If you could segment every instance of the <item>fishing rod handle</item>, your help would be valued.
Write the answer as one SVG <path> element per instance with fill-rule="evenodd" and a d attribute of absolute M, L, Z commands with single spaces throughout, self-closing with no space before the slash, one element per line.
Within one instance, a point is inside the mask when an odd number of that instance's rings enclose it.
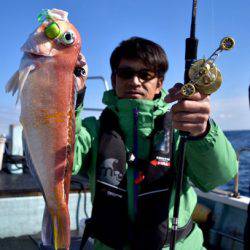
<path fill-rule="evenodd" d="M 189 70 L 193 62 L 196 61 L 197 57 L 198 39 L 194 38 L 187 38 L 186 41 L 185 61 L 185 65 L 184 80 L 184 84 L 188 83 L 190 81 L 189 74 Z"/>

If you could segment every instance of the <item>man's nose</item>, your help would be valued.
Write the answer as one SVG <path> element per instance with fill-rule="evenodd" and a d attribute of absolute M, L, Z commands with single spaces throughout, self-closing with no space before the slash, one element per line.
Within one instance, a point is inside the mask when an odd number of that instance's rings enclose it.
<path fill-rule="evenodd" d="M 137 87 L 141 85 L 141 83 L 139 77 L 136 75 L 134 75 L 131 79 L 130 84 L 133 86 Z"/>

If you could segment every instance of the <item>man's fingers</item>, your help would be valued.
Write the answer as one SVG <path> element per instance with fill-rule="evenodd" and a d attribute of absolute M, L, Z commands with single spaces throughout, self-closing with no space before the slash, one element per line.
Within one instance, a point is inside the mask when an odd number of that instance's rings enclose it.
<path fill-rule="evenodd" d="M 178 92 L 168 93 L 170 94 L 166 95 L 165 99 L 164 99 L 166 103 L 171 103 L 182 99 L 182 95 L 180 91 Z"/>
<path fill-rule="evenodd" d="M 177 103 L 172 106 L 172 111 L 173 113 L 182 112 L 199 113 L 210 113 L 210 104 L 208 100 L 203 102 L 199 102 L 192 100 L 181 100 L 181 101 Z"/>
<path fill-rule="evenodd" d="M 199 113 L 193 113 L 183 112 L 179 112 L 177 113 L 173 113 L 172 116 L 173 121 L 180 122 L 198 123 L 202 123 L 207 121 L 209 117 L 209 114 Z"/>
<path fill-rule="evenodd" d="M 74 76 L 74 82 L 78 92 L 79 91 L 80 91 L 85 88 L 86 84 L 86 80 L 81 77 L 78 77 Z"/>
<path fill-rule="evenodd" d="M 211 98 L 207 95 L 199 93 L 201 92 L 196 92 L 195 94 L 189 97 L 184 97 L 184 95 L 182 99 L 192 100 L 197 101 L 203 100 L 207 98 Z"/>
<path fill-rule="evenodd" d="M 182 97 L 182 95 L 180 91 L 182 86 L 184 85 L 181 83 L 176 83 L 173 87 L 168 90 L 168 94 L 165 98 L 165 102 L 170 103 L 181 99 Z"/>
<path fill-rule="evenodd" d="M 81 53 L 79 53 L 76 64 L 76 67 L 83 67 L 87 64 L 86 61 L 86 60 L 83 54 Z"/>
<path fill-rule="evenodd" d="M 173 126 L 174 128 L 182 131 L 185 131 L 190 132 L 194 137 L 196 134 L 198 135 L 202 133 L 206 130 L 207 123 L 195 123 L 181 122 L 173 121 Z"/>
<path fill-rule="evenodd" d="M 183 85 L 182 83 L 176 83 L 172 88 L 168 89 L 168 92 L 171 93 L 178 92 L 181 88 Z"/>

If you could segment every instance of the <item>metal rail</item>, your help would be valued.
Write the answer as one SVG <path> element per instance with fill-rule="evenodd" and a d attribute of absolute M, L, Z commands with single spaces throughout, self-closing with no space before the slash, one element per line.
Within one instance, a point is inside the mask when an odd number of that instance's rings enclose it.
<path fill-rule="evenodd" d="M 90 76 L 86 79 L 89 80 L 101 80 L 104 84 L 106 90 L 109 90 L 110 89 L 107 81 L 103 76 Z"/>
<path fill-rule="evenodd" d="M 102 76 L 90 76 L 86 79 L 89 80 L 101 80 L 103 83 L 106 91 L 110 90 L 108 83 L 108 81 Z M 104 110 L 100 108 L 91 108 L 87 107 L 83 109 L 86 111 L 89 111 L 100 112 Z"/>
<path fill-rule="evenodd" d="M 232 197 L 237 198 L 239 198 L 240 194 L 239 193 L 239 172 L 235 175 L 234 180 L 234 188 L 233 192 Z M 241 148 L 236 152 L 238 164 L 240 161 L 240 155 L 242 152 L 249 151 L 250 153 L 250 148 L 248 147 L 245 147 Z"/>
<path fill-rule="evenodd" d="M 245 245 L 245 244 L 244 240 L 242 240 L 236 237 L 220 231 L 214 229 L 210 229 L 211 232 L 217 234 L 218 234 L 224 237 L 231 239 L 240 243 L 244 245 Z"/>
<path fill-rule="evenodd" d="M 99 108 L 84 108 L 85 111 L 93 111 L 100 112 L 104 110 L 100 108 Z"/>

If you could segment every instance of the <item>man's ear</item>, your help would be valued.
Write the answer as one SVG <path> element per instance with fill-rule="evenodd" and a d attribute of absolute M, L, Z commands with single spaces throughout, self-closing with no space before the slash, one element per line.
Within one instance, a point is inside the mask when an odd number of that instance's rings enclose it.
<path fill-rule="evenodd" d="M 113 72 L 111 75 L 111 80 L 112 88 L 115 89 L 116 85 L 116 76 Z"/>
<path fill-rule="evenodd" d="M 156 91 L 158 95 L 161 91 L 163 86 L 163 80 L 164 80 L 162 77 L 158 79 L 157 84 L 157 88 Z"/>

